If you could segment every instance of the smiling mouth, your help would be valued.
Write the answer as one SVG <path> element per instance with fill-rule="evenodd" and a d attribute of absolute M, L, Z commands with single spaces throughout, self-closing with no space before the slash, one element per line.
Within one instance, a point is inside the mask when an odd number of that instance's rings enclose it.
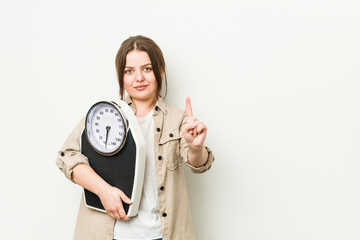
<path fill-rule="evenodd" d="M 141 86 L 136 86 L 135 89 L 139 90 L 143 90 L 148 86 L 146 85 L 139 85 Z"/>

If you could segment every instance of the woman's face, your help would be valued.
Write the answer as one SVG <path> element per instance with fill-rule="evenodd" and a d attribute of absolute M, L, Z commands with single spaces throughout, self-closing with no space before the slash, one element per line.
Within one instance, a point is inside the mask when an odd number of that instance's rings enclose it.
<path fill-rule="evenodd" d="M 150 59 L 146 51 L 140 51 L 134 50 L 129 52 L 126 56 L 126 62 L 124 72 L 124 86 L 127 93 L 131 96 L 133 100 L 147 101 L 154 100 L 157 88 L 157 84 L 155 76 L 152 69 L 152 65 Z"/>

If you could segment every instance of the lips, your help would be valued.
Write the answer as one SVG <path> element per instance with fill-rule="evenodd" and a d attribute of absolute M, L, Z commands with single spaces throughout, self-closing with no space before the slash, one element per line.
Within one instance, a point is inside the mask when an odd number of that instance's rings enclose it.
<path fill-rule="evenodd" d="M 144 90 L 147 86 L 148 85 L 139 85 L 133 88 L 137 89 L 136 90 L 140 91 Z"/>

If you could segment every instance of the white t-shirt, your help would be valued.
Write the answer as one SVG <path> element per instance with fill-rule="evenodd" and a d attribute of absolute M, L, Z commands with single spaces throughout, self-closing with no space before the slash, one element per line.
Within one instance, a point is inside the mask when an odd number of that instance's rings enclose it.
<path fill-rule="evenodd" d="M 121 240 L 151 240 L 163 237 L 162 236 L 162 231 L 159 211 L 158 206 L 158 196 L 155 171 L 154 142 L 154 129 L 153 110 L 143 118 L 137 118 L 140 127 L 144 136 L 146 144 L 146 162 L 143 187 L 140 203 L 137 216 L 131 218 L 128 222 L 119 220 L 116 221 L 114 229 L 114 239 Z"/>

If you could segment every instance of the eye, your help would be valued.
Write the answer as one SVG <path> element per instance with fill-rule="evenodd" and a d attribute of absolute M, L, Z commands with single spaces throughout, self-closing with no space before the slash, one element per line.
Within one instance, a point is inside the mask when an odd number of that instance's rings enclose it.
<path fill-rule="evenodd" d="M 144 70 L 146 72 L 152 71 L 152 67 L 145 67 Z"/>
<path fill-rule="evenodd" d="M 125 74 L 129 74 L 133 72 L 134 71 L 130 69 L 126 69 L 124 72 Z"/>

